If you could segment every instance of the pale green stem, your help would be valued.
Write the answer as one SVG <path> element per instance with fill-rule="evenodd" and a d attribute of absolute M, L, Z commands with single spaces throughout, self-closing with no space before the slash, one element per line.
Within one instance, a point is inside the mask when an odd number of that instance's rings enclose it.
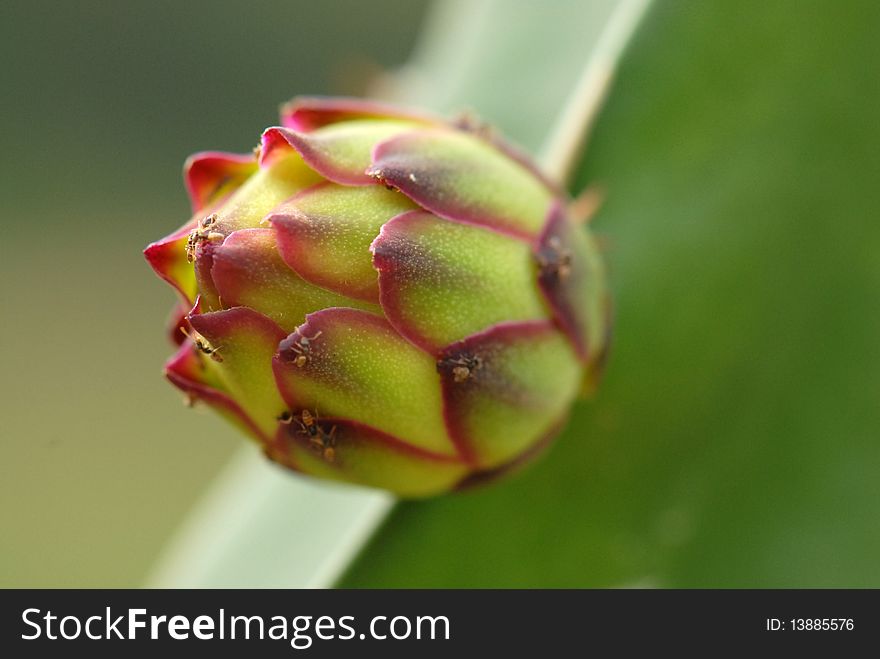
<path fill-rule="evenodd" d="M 337 580 L 393 506 L 393 497 L 382 492 L 316 481 L 294 475 L 270 463 L 251 444 L 242 447 L 215 481 L 191 513 L 188 520 L 165 550 L 147 583 L 148 587 L 198 588 L 203 587 L 327 587 Z"/>
<path fill-rule="evenodd" d="M 553 131 L 546 141 L 539 159 L 543 170 L 552 179 L 564 184 L 568 183 L 586 145 L 589 135 L 610 88 L 621 57 L 634 32 L 651 3 L 651 0 L 622 0 L 609 20 L 577 85 L 565 106 Z"/>

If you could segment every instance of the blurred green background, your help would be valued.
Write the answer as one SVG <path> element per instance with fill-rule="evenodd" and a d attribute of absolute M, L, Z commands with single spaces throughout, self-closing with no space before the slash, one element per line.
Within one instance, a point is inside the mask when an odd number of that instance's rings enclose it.
<path fill-rule="evenodd" d="M 346 586 L 880 586 L 880 185 L 879 4 L 867 1 L 716 2 L 656 2 L 633 41 L 575 180 L 575 189 L 598 182 L 608 197 L 593 224 L 606 244 L 616 295 L 617 334 L 606 380 L 595 401 L 579 406 L 562 439 L 538 465 L 509 481 L 481 491 L 399 506 L 342 582 Z M 373 72 L 404 62 L 413 45 L 426 4 L 408 1 L 284 2 L 4 3 L 0 9 L 2 108 L 0 286 L 2 290 L 0 495 L 0 586 L 137 585 L 167 537 L 241 438 L 213 415 L 185 409 L 159 373 L 168 349 L 161 328 L 172 297 L 141 261 L 141 248 L 188 217 L 179 171 L 185 155 L 204 148 L 247 150 L 287 96 L 304 92 L 359 92 Z M 469 50 L 473 64 L 450 81 L 436 29 L 432 78 L 408 81 L 434 107 L 472 106 L 533 150 L 540 145 L 572 71 L 584 64 L 574 36 L 586 43 L 598 2 L 453 2 L 458 23 L 493 26 L 470 43 L 451 30 L 446 48 Z"/>

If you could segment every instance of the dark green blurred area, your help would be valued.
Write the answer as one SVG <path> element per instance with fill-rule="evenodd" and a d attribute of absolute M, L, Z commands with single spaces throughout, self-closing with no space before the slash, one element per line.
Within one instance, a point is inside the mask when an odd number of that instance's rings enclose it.
<path fill-rule="evenodd" d="M 401 506 L 343 582 L 343 586 L 616 586 L 733 587 L 880 586 L 880 195 L 878 157 L 880 150 L 880 4 L 873 2 L 659 2 L 653 7 L 627 56 L 573 188 L 599 183 L 608 195 L 594 225 L 606 239 L 617 303 L 615 349 L 597 400 L 579 407 L 566 433 L 541 463 L 512 481 L 483 491 Z"/>
<path fill-rule="evenodd" d="M 174 298 L 170 290 L 151 274 L 140 253 L 144 246 L 185 222 L 190 214 L 180 175 L 184 157 L 203 148 L 246 152 L 256 144 L 263 128 L 275 123 L 278 104 L 299 93 L 361 93 L 372 74 L 405 61 L 413 44 L 426 2 L 382 0 L 199 2 L 4 2 L 0 7 L 0 81 L 2 104 L 0 287 L 2 294 L 0 405 L 0 586 L 119 586 L 139 584 L 163 543 L 241 439 L 235 430 L 210 414 L 185 409 L 176 391 L 161 377 L 161 364 L 170 352 L 162 325 Z"/>

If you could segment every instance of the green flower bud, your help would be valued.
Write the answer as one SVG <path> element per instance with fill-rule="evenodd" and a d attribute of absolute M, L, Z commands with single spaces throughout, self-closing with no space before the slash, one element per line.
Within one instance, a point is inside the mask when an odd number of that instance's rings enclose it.
<path fill-rule="evenodd" d="M 190 222 L 144 251 L 149 264 L 180 294 L 172 325 L 179 349 L 166 365 L 166 376 L 189 397 L 215 408 L 257 440 L 271 460 L 301 473 L 387 489 L 402 496 L 428 496 L 497 476 L 535 456 L 559 432 L 578 393 L 595 385 L 608 346 L 609 303 L 602 261 L 590 233 L 567 218 L 568 199 L 522 155 L 484 130 L 353 99 L 297 99 L 282 110 L 282 126 L 267 129 L 255 154 L 196 153 L 186 164 L 185 179 L 195 212 Z"/>

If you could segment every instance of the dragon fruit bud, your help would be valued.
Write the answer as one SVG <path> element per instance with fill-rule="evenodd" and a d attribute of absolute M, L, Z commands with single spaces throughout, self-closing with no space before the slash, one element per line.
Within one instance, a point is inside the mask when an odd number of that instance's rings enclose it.
<path fill-rule="evenodd" d="M 171 317 L 171 334 L 179 349 L 166 365 L 166 376 L 191 401 L 211 406 L 254 438 L 271 460 L 303 474 L 387 489 L 401 496 L 427 496 L 497 477 L 537 455 L 563 426 L 573 400 L 595 385 L 607 349 L 610 308 L 602 261 L 589 231 L 567 217 L 568 198 L 521 154 L 482 128 L 352 99 L 300 98 L 283 107 L 280 126 L 267 129 L 253 155 L 200 152 L 186 161 L 185 180 L 194 214 L 181 228 L 145 249 L 145 256 L 158 275 L 176 289 L 179 300 Z"/>

